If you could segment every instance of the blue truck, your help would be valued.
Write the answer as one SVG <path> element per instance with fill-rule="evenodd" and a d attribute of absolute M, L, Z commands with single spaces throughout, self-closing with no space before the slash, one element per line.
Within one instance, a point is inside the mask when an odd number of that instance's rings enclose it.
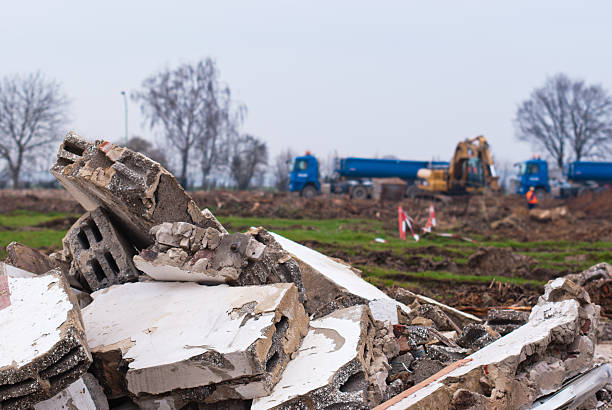
<path fill-rule="evenodd" d="M 325 181 L 329 186 L 329 192 L 339 194 L 349 194 L 352 198 L 363 199 L 371 196 L 373 188 L 372 178 L 399 178 L 407 182 L 409 187 L 415 187 L 415 183 L 419 169 L 428 168 L 448 167 L 450 163 L 441 161 L 412 161 L 389 159 L 375 159 L 367 158 L 347 157 L 345 158 L 337 158 L 333 177 Z M 298 192 L 305 197 L 313 197 L 322 191 L 319 172 L 319 164 L 315 156 L 309 155 L 295 157 L 293 169 L 290 174 L 289 191 Z"/>
<path fill-rule="evenodd" d="M 608 187 L 612 184 L 612 162 L 578 161 L 574 161 L 566 165 L 563 171 L 563 180 L 558 180 L 550 177 L 548 163 L 543 159 L 535 158 L 515 164 L 518 169 L 516 178 L 514 179 L 515 189 L 515 193 L 523 195 L 533 186 L 536 191 L 536 196 L 543 197 L 549 194 L 553 195 L 554 197 L 565 198 L 579 195 L 586 190 L 598 190 Z"/>

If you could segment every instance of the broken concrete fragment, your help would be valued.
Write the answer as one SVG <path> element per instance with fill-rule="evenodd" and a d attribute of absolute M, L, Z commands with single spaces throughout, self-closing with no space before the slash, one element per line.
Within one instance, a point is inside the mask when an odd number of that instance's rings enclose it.
<path fill-rule="evenodd" d="M 63 240 L 64 248 L 69 253 L 72 263 L 74 274 L 86 288 L 93 291 L 116 284 L 137 280 L 139 274 L 132 261 L 133 256 L 135 252 L 133 247 L 115 227 L 106 212 L 99 207 L 82 215 L 69 230 Z"/>
<path fill-rule="evenodd" d="M 486 324 L 492 329 L 502 335 L 505 335 L 516 329 L 527 322 L 530 314 L 527 312 L 508 309 L 489 309 L 487 313 L 487 320 Z"/>
<path fill-rule="evenodd" d="M 34 410 L 56 410 L 60 409 L 93 410 L 109 410 L 109 405 L 102 388 L 94 377 L 90 374 L 86 373 L 83 377 L 73 383 L 64 390 L 60 392 L 50 399 L 38 403 L 34 406 Z"/>
<path fill-rule="evenodd" d="M 396 288 L 392 296 L 397 300 L 407 305 L 418 304 L 426 304 L 438 307 L 452 319 L 454 323 L 460 327 L 464 326 L 470 323 L 482 323 L 483 320 L 471 314 L 463 312 L 457 309 L 441 303 L 435 300 L 425 296 L 416 294 L 402 288 Z"/>
<path fill-rule="evenodd" d="M 427 354 L 428 358 L 438 361 L 445 365 L 451 364 L 451 363 L 456 361 L 462 359 L 470 353 L 469 349 L 465 349 L 460 347 L 453 347 L 438 345 L 432 345 L 427 348 Z"/>
<path fill-rule="evenodd" d="M 372 314 L 375 320 L 389 321 L 393 324 L 399 323 L 397 312 L 398 307 L 407 313 L 411 310 L 403 304 L 393 299 L 371 284 L 360 278 L 350 266 L 274 233 L 271 234 L 274 238 L 298 263 L 306 293 L 306 311 L 315 318 L 320 317 L 340 308 L 361 304 L 370 304 Z"/>
<path fill-rule="evenodd" d="M 252 410 L 267 409 L 306 409 L 340 408 L 361 409 L 369 408 L 380 402 L 380 398 L 376 401 L 376 390 L 386 383 L 387 371 L 381 371 L 379 366 L 386 364 L 385 370 L 390 368 L 382 353 L 373 346 L 375 326 L 369 313 L 367 306 L 361 305 L 342 309 L 324 317 L 311 322 L 310 329 L 294 359 L 290 361 L 279 382 L 268 396 L 255 399 L 252 405 Z"/>
<path fill-rule="evenodd" d="M 447 316 L 441 308 L 435 305 L 429 304 L 424 304 L 417 307 L 417 314 L 423 318 L 430 319 L 433 323 L 437 330 L 442 331 L 455 331 L 460 332 L 461 330 L 454 322 L 454 321 Z"/>
<path fill-rule="evenodd" d="M 13 266 L 38 275 L 43 274 L 57 267 L 62 268 L 53 260 L 46 255 L 37 250 L 17 242 L 11 242 L 6 248 L 7 254 L 6 263 Z M 62 270 L 68 272 L 68 266 L 64 266 Z"/>
<path fill-rule="evenodd" d="M 180 223 L 166 223 L 153 227 L 150 232 L 155 238 L 155 244 L 134 257 L 135 265 L 153 279 L 168 281 L 191 281 L 208 284 L 216 284 L 225 283 L 236 286 L 255 285 L 274 283 L 294 283 L 298 289 L 301 303 L 305 300 L 305 293 L 303 288 L 299 266 L 280 246 L 269 233 L 262 228 L 253 228 L 245 234 L 238 233 L 232 234 L 223 233 L 213 228 L 200 228 L 190 224 Z"/>
<path fill-rule="evenodd" d="M 94 357 L 93 373 L 106 385 L 108 395 L 113 398 L 129 394 L 140 398 L 173 396 L 184 401 L 213 402 L 228 399 L 250 399 L 268 394 L 281 375 L 291 355 L 298 347 L 307 330 L 308 320 L 293 284 L 277 284 L 262 286 L 230 287 L 224 285 L 206 286 L 185 282 L 140 282 L 115 286 L 93 293 L 94 302 L 83 310 L 88 342 Z"/>
<path fill-rule="evenodd" d="M 0 376 L 0 407 L 4 410 L 28 408 L 36 403 L 50 398 L 80 378 L 85 373 L 91 362 L 91 357 L 87 348 L 79 310 L 76 302 L 70 292 L 67 282 L 61 273 L 57 272 L 46 275 L 29 277 L 16 268 L 2 264 L 4 274 L 0 275 Z"/>
<path fill-rule="evenodd" d="M 201 227 L 213 227 L 223 232 L 226 232 L 210 212 L 200 211 L 194 202 L 172 175 L 158 163 L 139 153 L 104 141 L 97 141 L 94 145 L 70 131 L 61 145 L 51 172 L 68 191 L 86 210 L 91 211 L 100 206 L 111 212 L 114 218 L 121 222 L 122 230 L 139 249 L 151 245 L 151 240 L 148 232 L 152 226 L 165 222 L 188 222 Z"/>
<path fill-rule="evenodd" d="M 468 324 L 457 337 L 456 342 L 461 347 L 468 349 L 472 349 L 472 351 L 480 349 L 496 340 L 500 338 L 500 334 L 495 331 L 489 326 L 481 324 Z"/>
<path fill-rule="evenodd" d="M 589 368 L 592 362 L 592 348 L 600 309 L 595 305 L 587 303 L 578 291 L 578 297 L 582 300 L 556 298 L 568 293 L 559 290 L 573 290 L 573 285 L 551 281 L 546 286 L 544 295 L 532 310 L 528 323 L 433 376 L 428 384 L 410 389 L 380 406 L 381 409 L 450 408 L 456 392 L 464 389 L 478 396 L 479 408 L 516 409 L 528 407 L 539 397 L 560 387 L 562 382 Z"/>

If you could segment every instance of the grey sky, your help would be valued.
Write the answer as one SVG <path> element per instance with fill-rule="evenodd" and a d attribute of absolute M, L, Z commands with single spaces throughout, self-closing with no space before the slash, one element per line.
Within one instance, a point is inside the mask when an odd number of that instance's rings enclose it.
<path fill-rule="evenodd" d="M 483 133 L 491 142 L 496 157 L 518 161 L 532 154 L 530 146 L 515 141 L 512 120 L 518 103 L 550 75 L 560 72 L 611 88 L 612 1 L 509 1 L 504 4 L 490 1 L 369 1 L 214 1 L 173 2 L 163 1 L 4 1 L 0 18 L 1 58 L 0 75 L 38 70 L 61 81 L 72 100 L 72 127 L 86 137 L 116 140 L 123 137 L 123 101 L 119 91 L 136 89 L 145 77 L 159 69 L 212 56 L 217 61 L 223 80 L 229 84 L 236 98 L 248 105 L 249 113 L 243 130 L 266 139 L 273 155 L 289 145 L 299 152 L 309 149 L 322 157 L 337 149 L 340 155 L 369 156 L 392 154 L 404 159 L 449 159 L 458 140 Z M 129 103 L 130 133 L 151 137 L 135 104 Z"/>

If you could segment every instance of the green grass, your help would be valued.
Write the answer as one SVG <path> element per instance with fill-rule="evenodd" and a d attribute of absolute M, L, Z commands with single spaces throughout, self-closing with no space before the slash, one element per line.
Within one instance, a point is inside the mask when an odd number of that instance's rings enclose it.
<path fill-rule="evenodd" d="M 57 212 L 43 213 L 31 211 L 17 210 L 7 214 L 0 214 L 0 226 L 15 228 L 33 227 L 34 226 L 57 219 L 69 217 L 75 215 Z"/>
<path fill-rule="evenodd" d="M 61 248 L 61 242 L 65 234 L 65 231 L 55 230 L 37 230 L 33 231 L 0 231 L 0 258 L 6 258 L 6 252 L 5 247 L 11 242 L 16 241 L 33 248 Z"/>

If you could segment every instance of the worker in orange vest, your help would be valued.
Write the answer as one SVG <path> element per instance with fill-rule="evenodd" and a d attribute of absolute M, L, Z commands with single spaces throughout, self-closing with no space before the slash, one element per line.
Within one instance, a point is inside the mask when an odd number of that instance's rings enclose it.
<path fill-rule="evenodd" d="M 527 203 L 528 205 L 528 209 L 532 209 L 536 207 L 538 202 L 535 191 L 534 187 L 532 186 L 526 194 Z"/>

